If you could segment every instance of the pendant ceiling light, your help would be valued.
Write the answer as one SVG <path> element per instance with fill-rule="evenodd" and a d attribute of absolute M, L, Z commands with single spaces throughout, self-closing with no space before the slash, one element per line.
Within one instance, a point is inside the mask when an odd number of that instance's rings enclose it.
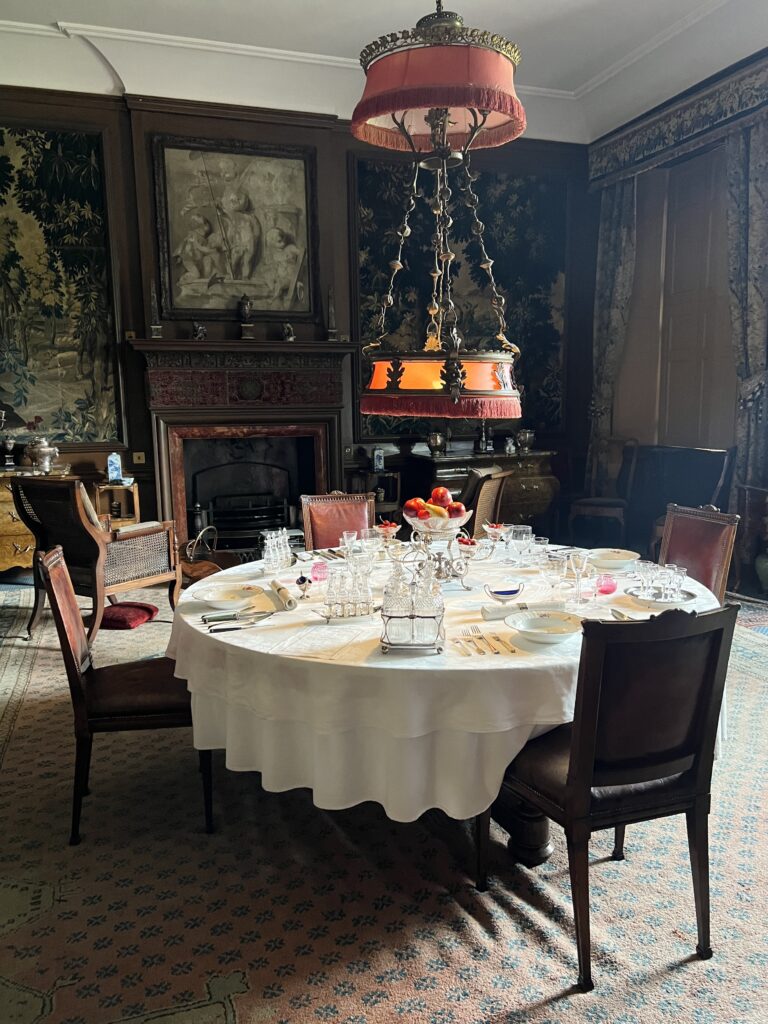
<path fill-rule="evenodd" d="M 362 51 L 360 60 L 367 76 L 365 91 L 354 112 L 351 129 L 356 137 L 377 146 L 413 153 L 414 164 L 395 256 L 391 261 L 389 285 L 376 318 L 376 339 L 362 349 L 372 364 L 371 378 L 361 398 L 361 411 L 367 414 L 456 418 L 519 418 L 522 410 L 513 367 L 520 350 L 506 337 L 505 302 L 494 281 L 493 264 L 484 242 L 485 227 L 478 214 L 479 203 L 470 166 L 470 149 L 499 146 L 520 136 L 525 128 L 525 113 L 514 89 L 514 73 L 520 57 L 517 46 L 497 34 L 466 27 L 458 14 L 442 10 L 442 0 L 437 0 L 435 13 L 422 17 L 414 28 L 380 37 Z M 409 218 L 423 192 L 418 184 L 421 169 L 433 173 L 433 185 L 424 196 L 434 217 L 431 264 L 426 271 L 432 279 L 425 336 L 413 339 L 413 352 L 404 355 L 390 343 L 386 324 L 387 312 L 394 304 L 394 283 L 403 266 L 404 248 L 411 233 Z M 492 334 L 468 347 L 460 337 L 458 312 L 453 299 L 452 265 L 457 255 L 451 248 L 452 204 L 455 188 L 470 212 L 472 233 L 487 280 L 496 325 Z"/>

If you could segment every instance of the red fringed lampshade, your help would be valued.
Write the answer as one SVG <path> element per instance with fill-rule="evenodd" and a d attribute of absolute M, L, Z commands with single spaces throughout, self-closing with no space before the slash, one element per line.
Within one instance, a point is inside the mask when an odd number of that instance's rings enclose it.
<path fill-rule="evenodd" d="M 365 91 L 353 114 L 351 132 L 359 139 L 381 147 L 410 151 L 411 146 L 402 131 L 393 121 L 393 114 L 400 121 L 404 118 L 404 126 L 418 152 L 432 150 L 431 130 L 425 119 L 431 109 L 449 107 L 448 141 L 453 150 L 461 150 L 470 138 L 472 127 L 471 110 L 489 111 L 484 130 L 477 137 L 473 148 L 500 146 L 519 137 L 526 128 L 525 112 L 515 92 L 514 81 L 515 62 L 503 53 L 471 45 L 424 46 L 384 55 L 368 67 Z"/>
<path fill-rule="evenodd" d="M 507 353 L 462 353 L 461 364 L 466 375 L 459 396 L 452 396 L 443 381 L 444 359 L 433 353 L 417 353 L 401 356 L 373 355 L 371 377 L 360 401 L 361 412 L 365 414 L 435 418 L 500 419 L 518 419 L 522 414 L 519 392 L 515 384 L 512 369 L 514 357 Z M 391 385 L 395 376 L 399 380 L 396 388 Z"/>

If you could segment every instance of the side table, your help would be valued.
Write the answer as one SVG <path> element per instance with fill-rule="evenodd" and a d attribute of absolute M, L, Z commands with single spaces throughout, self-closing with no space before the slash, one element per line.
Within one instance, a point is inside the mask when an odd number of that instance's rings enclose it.
<path fill-rule="evenodd" d="M 108 513 L 111 517 L 110 522 L 111 528 L 115 529 L 140 522 L 140 510 L 139 487 L 138 483 L 128 484 L 120 484 L 112 482 L 96 485 L 97 513 L 101 515 Z M 111 516 L 111 505 L 115 502 L 119 503 L 121 511 L 119 516 Z"/>

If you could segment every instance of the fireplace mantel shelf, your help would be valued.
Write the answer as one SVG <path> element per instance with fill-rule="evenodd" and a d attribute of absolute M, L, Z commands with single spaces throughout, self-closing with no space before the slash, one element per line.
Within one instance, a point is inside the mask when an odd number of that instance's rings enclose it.
<path fill-rule="evenodd" d="M 260 341 L 236 339 L 222 339 L 199 341 L 188 339 L 130 339 L 130 343 L 137 351 L 158 353 L 179 351 L 192 352 L 233 352 L 294 354 L 352 354 L 355 347 L 349 343 L 322 341 L 304 341 L 286 342 L 281 340 L 271 341 Z"/>

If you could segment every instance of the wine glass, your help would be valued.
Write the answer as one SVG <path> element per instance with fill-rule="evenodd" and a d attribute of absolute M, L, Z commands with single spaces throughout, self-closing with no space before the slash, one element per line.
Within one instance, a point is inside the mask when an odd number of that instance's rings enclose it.
<path fill-rule="evenodd" d="M 584 572 L 588 564 L 589 552 L 586 550 L 580 550 L 576 549 L 571 552 L 569 556 L 570 566 L 576 579 L 576 592 L 574 602 L 578 606 L 587 602 L 582 598 L 581 589 L 581 584 Z"/>

